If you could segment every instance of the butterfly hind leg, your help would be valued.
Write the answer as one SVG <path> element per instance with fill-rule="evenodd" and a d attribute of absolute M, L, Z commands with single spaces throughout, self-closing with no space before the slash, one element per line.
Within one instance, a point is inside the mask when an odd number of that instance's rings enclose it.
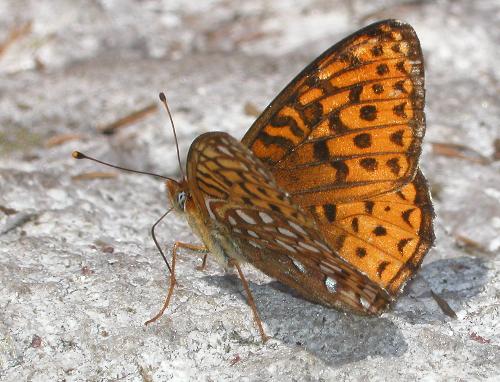
<path fill-rule="evenodd" d="M 204 251 L 205 252 L 202 260 L 202 264 L 200 266 L 196 266 L 196 268 L 195 269 L 199 271 L 204 271 L 206 268 L 207 259 L 208 255 L 208 251 L 204 246 L 202 250 L 201 248 L 200 251 Z"/>
<path fill-rule="evenodd" d="M 269 338 L 265 333 L 262 324 L 257 308 L 248 284 L 245 278 L 237 261 L 231 259 L 228 264 L 235 267 L 238 273 L 244 288 L 247 295 L 247 300 L 252 310 L 255 322 L 258 328 L 263 342 L 265 343 Z"/>
<path fill-rule="evenodd" d="M 163 305 L 160 311 L 152 318 L 145 322 L 145 326 L 159 319 L 163 314 L 169 305 L 174 289 L 176 283 L 175 272 L 176 259 L 177 255 L 177 250 L 180 248 L 184 248 L 189 249 L 195 251 L 199 251 L 206 252 L 207 250 L 206 246 L 200 245 L 196 245 L 187 243 L 179 242 L 175 242 L 172 251 L 172 259 L 171 274 L 168 292 Z M 206 263 L 206 258 L 207 254 L 205 253 L 204 260 L 202 266 Z"/>

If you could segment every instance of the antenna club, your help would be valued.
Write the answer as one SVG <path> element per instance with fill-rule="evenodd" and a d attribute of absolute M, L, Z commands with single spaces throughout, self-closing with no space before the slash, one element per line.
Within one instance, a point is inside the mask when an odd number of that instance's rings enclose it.
<path fill-rule="evenodd" d="M 176 149 L 178 162 L 179 164 L 179 168 L 182 175 L 182 179 L 185 179 L 185 175 L 183 170 L 182 168 L 182 164 L 180 159 L 180 155 L 177 137 L 175 127 L 171 113 L 167 103 L 166 100 L 165 94 L 163 92 L 159 92 L 159 97 L 164 106 L 170 120 L 173 132 Z"/>
<path fill-rule="evenodd" d="M 85 159 L 86 157 L 86 156 L 78 151 L 73 151 L 72 153 L 72 157 L 75 159 Z"/>

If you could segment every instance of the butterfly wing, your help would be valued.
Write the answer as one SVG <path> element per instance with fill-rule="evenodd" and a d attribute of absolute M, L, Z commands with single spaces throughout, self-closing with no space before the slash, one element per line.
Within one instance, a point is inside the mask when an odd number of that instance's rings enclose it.
<path fill-rule="evenodd" d="M 394 20 L 388 20 L 366 27 L 333 46 L 310 64 L 285 88 L 256 121 L 242 140 L 269 168 L 279 185 L 291 195 L 291 199 L 313 215 L 323 236 L 338 254 L 395 297 L 407 281 L 415 272 L 434 239 L 432 224 L 433 211 L 425 178 L 417 169 L 421 143 L 425 131 L 423 59 L 418 39 L 411 26 Z"/>
<path fill-rule="evenodd" d="M 333 244 L 335 250 L 352 265 L 361 270 L 372 280 L 376 282 L 394 296 L 400 292 L 405 284 L 415 273 L 434 240 L 432 221 L 434 214 L 425 178 L 419 170 L 413 181 L 402 187 L 399 191 L 388 193 L 362 201 L 309 207 L 318 224 L 319 229 L 327 241 Z"/>
<path fill-rule="evenodd" d="M 313 219 L 292 202 L 287 194 L 277 185 L 271 172 L 255 157 L 251 151 L 226 133 L 208 133 L 200 136 L 193 142 L 189 151 L 187 171 L 189 189 L 197 211 L 211 231 L 210 240 L 230 240 L 231 246 L 224 245 L 229 257 L 242 257 L 268 275 L 295 289 L 307 299 L 329 306 L 364 314 L 374 314 L 384 309 L 390 301 L 388 294 L 347 262 L 335 255 L 316 227 Z"/>
<path fill-rule="evenodd" d="M 401 187 L 413 179 L 416 171 L 425 126 L 424 111 L 424 82 L 423 59 L 418 39 L 411 26 L 394 20 L 388 20 L 371 25 L 346 38 L 326 51 L 309 65 L 284 89 L 255 122 L 242 140 L 271 170 L 280 186 L 291 194 L 293 200 L 303 206 L 363 200 Z"/>

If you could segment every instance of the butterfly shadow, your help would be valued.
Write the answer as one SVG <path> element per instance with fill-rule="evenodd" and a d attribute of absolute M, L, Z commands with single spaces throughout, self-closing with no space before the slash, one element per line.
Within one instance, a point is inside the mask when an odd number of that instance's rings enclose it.
<path fill-rule="evenodd" d="M 415 278 L 408 286 L 403 294 L 394 307 L 393 314 L 410 323 L 418 324 L 442 322 L 458 318 L 460 310 L 468 305 L 473 297 L 481 292 L 488 281 L 488 257 L 479 257 L 461 256 L 453 258 L 437 260 L 424 265 Z"/>
<path fill-rule="evenodd" d="M 364 317 L 327 308 L 304 300 L 293 290 L 276 281 L 272 281 L 266 284 L 249 283 L 268 335 L 290 346 L 304 348 L 329 365 L 344 365 L 371 357 L 399 357 L 407 351 L 408 347 L 403 334 L 393 321 L 392 316 L 411 324 L 429 323 L 435 325 L 439 325 L 451 319 L 432 295 L 432 291 L 446 301 L 450 306 L 452 312 L 457 312 L 474 296 L 480 292 L 487 281 L 487 259 L 476 257 L 461 256 L 456 258 L 437 260 L 423 266 L 421 270 L 389 312 L 381 317 Z M 204 281 L 225 291 L 236 295 L 243 301 L 247 301 L 239 279 L 236 275 L 228 274 L 224 276 L 204 276 Z"/>
<path fill-rule="evenodd" d="M 252 292 L 268 335 L 290 346 L 305 349 L 329 365 L 343 365 L 362 360 L 372 356 L 397 357 L 405 353 L 408 347 L 401 332 L 394 323 L 388 319 L 379 317 L 364 317 L 345 313 L 306 301 L 299 296 L 291 289 L 276 281 L 265 284 L 249 283 Z M 234 275 L 221 276 L 207 276 L 203 279 L 211 284 L 224 289 L 228 292 L 234 291 L 242 300 L 246 301 L 240 280 Z"/>

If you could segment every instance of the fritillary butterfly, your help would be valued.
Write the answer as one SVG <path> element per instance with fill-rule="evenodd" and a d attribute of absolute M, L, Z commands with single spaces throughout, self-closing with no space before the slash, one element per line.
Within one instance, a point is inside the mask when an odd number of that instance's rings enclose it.
<path fill-rule="evenodd" d="M 434 240 L 432 221 L 433 211 L 426 180 L 417 166 L 425 129 L 423 58 L 418 38 L 410 25 L 394 20 L 385 20 L 364 28 L 331 47 L 308 66 L 283 90 L 254 123 L 241 142 L 222 132 L 201 134 L 191 145 L 187 160 L 187 174 L 181 181 L 167 180 L 168 195 L 175 210 L 185 214 L 191 227 L 204 243 L 202 247 L 181 243 L 175 243 L 172 262 L 173 272 L 177 247 L 202 249 L 213 254 L 224 267 L 235 266 L 241 278 L 262 337 L 266 339 L 252 296 L 239 266 L 243 262 L 250 263 L 265 273 L 299 292 L 305 299 L 330 307 L 366 315 L 379 314 L 393 302 L 406 283 L 415 273 Z M 159 317 L 170 301 L 175 281 L 173 273 L 169 293 Z"/>

